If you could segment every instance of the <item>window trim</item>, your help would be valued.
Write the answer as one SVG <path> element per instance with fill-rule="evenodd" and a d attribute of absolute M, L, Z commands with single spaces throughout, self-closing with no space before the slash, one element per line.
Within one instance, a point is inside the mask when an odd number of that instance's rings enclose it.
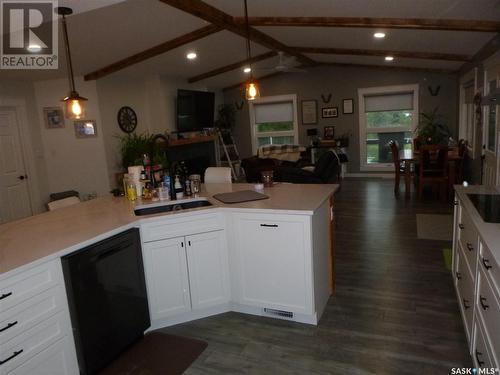
<path fill-rule="evenodd" d="M 298 144 L 299 140 L 298 133 L 298 124 L 297 101 L 297 94 L 289 94 L 287 95 L 279 95 L 262 97 L 249 102 L 250 129 L 251 133 L 252 151 L 255 156 L 257 154 L 258 146 L 257 138 L 260 136 L 265 136 L 275 137 L 282 136 L 293 136 L 295 144 Z M 257 104 L 288 102 L 292 101 L 293 109 L 293 121 L 294 129 L 290 131 L 260 133 L 256 131 L 255 112 L 254 105 Z"/>
<path fill-rule="evenodd" d="M 472 139 L 467 139 L 467 113 L 468 113 L 465 102 L 465 90 L 471 83 L 473 84 L 474 96 L 479 91 L 478 86 L 478 69 L 474 67 L 474 69 L 465 74 L 460 80 L 459 104 L 460 108 L 459 113 L 459 131 L 458 140 L 465 139 L 468 143 L 469 156 L 473 159 L 475 158 L 476 140 L 476 127 L 477 117 L 475 109 L 477 107 L 473 103 L 472 116 Z"/>
<path fill-rule="evenodd" d="M 418 105 L 419 101 L 419 84 L 408 84 L 406 85 L 400 85 L 364 88 L 358 89 L 359 117 L 358 130 L 359 128 L 359 145 L 360 167 L 360 171 L 392 171 L 394 167 L 393 163 L 386 163 L 368 164 L 367 159 L 367 152 L 365 144 L 367 131 L 366 124 L 365 105 L 364 98 L 366 95 L 370 95 L 383 94 L 381 95 L 413 92 L 413 112 L 411 128 L 409 131 L 413 133 L 417 127 L 419 114 L 419 109 Z M 378 128 L 376 132 L 387 132 L 408 131 L 408 129 L 404 129 L 397 127 L 393 128 Z"/>

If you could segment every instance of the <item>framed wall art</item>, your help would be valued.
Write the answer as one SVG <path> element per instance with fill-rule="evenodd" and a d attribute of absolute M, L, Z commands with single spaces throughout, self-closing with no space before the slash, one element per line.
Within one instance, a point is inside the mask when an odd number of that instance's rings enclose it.
<path fill-rule="evenodd" d="M 354 100 L 352 99 L 343 99 L 343 109 L 342 113 L 345 114 L 353 114 L 354 112 Z"/>
<path fill-rule="evenodd" d="M 315 100 L 304 100 L 301 102 L 302 106 L 302 124 L 305 125 L 317 124 L 318 119 L 317 118 L 317 101 Z"/>
<path fill-rule="evenodd" d="M 322 108 L 322 118 L 333 118 L 338 117 L 338 107 L 324 107 L 326 108 Z"/>
<path fill-rule="evenodd" d="M 62 108 L 58 107 L 44 107 L 43 110 L 44 119 L 46 128 L 48 129 L 65 128 L 64 115 Z"/>
<path fill-rule="evenodd" d="M 76 138 L 88 138 L 97 137 L 97 133 L 96 122 L 95 120 L 77 120 L 79 121 L 74 121 L 74 126 Z"/>

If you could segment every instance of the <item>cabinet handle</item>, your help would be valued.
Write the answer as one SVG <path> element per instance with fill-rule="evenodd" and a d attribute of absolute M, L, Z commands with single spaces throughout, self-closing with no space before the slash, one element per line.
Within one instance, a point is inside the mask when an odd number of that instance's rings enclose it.
<path fill-rule="evenodd" d="M 10 293 L 5 293 L 0 296 L 0 300 L 1 300 L 10 296 L 11 294 L 12 296 L 12 292 L 8 292 Z"/>
<path fill-rule="evenodd" d="M 188 242 L 188 246 L 191 246 L 191 243 L 189 239 Z"/>
<path fill-rule="evenodd" d="M 493 267 L 489 264 L 489 260 L 485 258 L 482 258 L 482 262 L 484 266 L 486 269 L 487 270 L 491 269 Z"/>
<path fill-rule="evenodd" d="M 461 273 L 457 272 L 456 271 L 456 276 L 457 280 L 460 280 L 461 278 Z"/>
<path fill-rule="evenodd" d="M 463 300 L 463 306 L 465 309 L 469 309 L 470 307 L 470 305 L 466 305 L 470 302 L 468 300 L 464 299 Z"/>
<path fill-rule="evenodd" d="M 184 242 L 181 242 L 181 247 L 184 247 Z"/>
<path fill-rule="evenodd" d="M 480 360 L 479 357 L 480 356 L 482 356 L 482 353 L 477 350 L 475 351 L 475 355 L 477 362 L 478 366 L 481 367 L 485 364 L 485 362 Z"/>
<path fill-rule="evenodd" d="M 261 227 L 272 227 L 274 228 L 279 226 L 276 224 L 260 224 Z"/>
<path fill-rule="evenodd" d="M 0 365 L 1 365 L 11 360 L 23 352 L 23 349 L 22 349 L 18 351 L 14 351 L 12 355 L 4 360 L 0 360 Z"/>
<path fill-rule="evenodd" d="M 487 310 L 490 306 L 484 303 L 487 301 L 487 298 L 486 298 L 481 295 L 480 296 L 480 300 L 481 308 L 482 306 L 483 310 Z"/>
<path fill-rule="evenodd" d="M 461 223 L 458 224 L 458 225 L 461 230 L 463 230 L 465 228 L 463 224 Z"/>
<path fill-rule="evenodd" d="M 9 323 L 4 327 L 0 329 L 0 332 L 6 331 L 8 329 L 16 325 L 17 323 L 18 325 L 18 321 L 14 321 L 16 322 Z"/>
<path fill-rule="evenodd" d="M 473 245 L 469 243 L 467 243 L 466 246 L 469 251 L 473 251 L 474 249 Z"/>

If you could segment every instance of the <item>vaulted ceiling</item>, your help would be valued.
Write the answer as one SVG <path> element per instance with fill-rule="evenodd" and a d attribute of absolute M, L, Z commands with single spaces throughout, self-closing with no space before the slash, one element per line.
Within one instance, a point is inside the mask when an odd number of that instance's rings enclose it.
<path fill-rule="evenodd" d="M 278 61 L 277 50 L 296 56 L 297 63 L 306 68 L 318 64 L 352 64 L 450 70 L 455 72 L 500 32 L 500 0 L 401 0 L 395 1 L 353 0 L 248 0 L 249 14 L 252 25 L 252 55 L 258 57 L 252 67 L 257 77 L 271 73 Z M 243 81 L 247 75 L 241 70 L 246 58 L 243 17 L 243 0 L 115 0 L 59 0 L 60 5 L 75 7 L 76 13 L 68 18 L 68 23 L 75 73 L 90 79 L 98 79 L 107 75 L 139 76 L 152 73 L 200 81 L 210 88 L 222 88 Z M 56 71 L 0 71 L 0 78 L 33 79 L 48 79 L 66 76 L 64 57 L 61 52 L 60 68 Z M 189 62 L 185 56 L 188 51 L 196 51 L 198 58 Z M 373 36 L 374 31 L 386 32 L 385 39 L 376 40 Z M 386 62 L 383 57 L 387 54 L 394 55 L 394 61 Z"/>

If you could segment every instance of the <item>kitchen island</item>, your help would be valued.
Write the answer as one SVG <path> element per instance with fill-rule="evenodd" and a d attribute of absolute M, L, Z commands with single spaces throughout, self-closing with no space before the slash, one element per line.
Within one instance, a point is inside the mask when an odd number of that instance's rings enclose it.
<path fill-rule="evenodd" d="M 15 355 L 4 368 L 7 373 L 30 373 L 29 368 L 43 368 L 69 374 L 75 373 L 75 356 L 65 286 L 61 268 L 61 257 L 132 228 L 139 228 L 152 329 L 158 328 L 229 311 L 236 311 L 317 325 L 333 289 L 333 195 L 338 185 L 314 185 L 278 184 L 263 191 L 270 199 L 225 205 L 212 197 L 218 193 L 254 189 L 250 184 L 213 184 L 204 186 L 201 194 L 212 206 L 145 216 L 134 216 L 134 207 L 148 202 L 130 202 L 123 198 L 104 197 L 0 226 L 0 293 L 3 297 L 0 326 L 17 323 L 1 333 L 0 360 Z"/>

